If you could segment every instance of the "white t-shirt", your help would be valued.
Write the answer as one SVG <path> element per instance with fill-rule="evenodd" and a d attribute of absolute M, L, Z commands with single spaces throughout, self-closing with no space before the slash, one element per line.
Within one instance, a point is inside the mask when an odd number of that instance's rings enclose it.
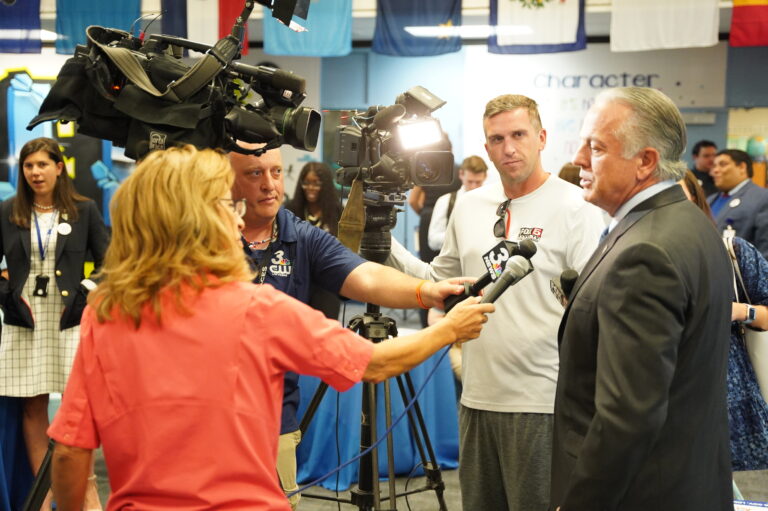
<path fill-rule="evenodd" d="M 448 220 L 448 209 L 452 192 L 439 197 L 435 203 L 428 230 L 428 242 L 429 248 L 435 251 L 440 251 L 444 241 Z M 463 186 L 456 192 L 456 200 L 467 191 Z"/>
<path fill-rule="evenodd" d="M 578 187 L 551 175 L 540 187 L 531 193 L 510 202 L 508 239 L 515 241 L 528 238 L 536 242 L 538 251 L 531 259 L 535 271 L 508 290 L 495 302 L 496 312 L 490 316 L 479 338 L 463 345 L 463 391 L 461 403 L 470 408 L 490 411 L 528 413 L 553 413 L 555 389 L 559 364 L 557 334 L 564 310 L 550 290 L 550 279 L 558 277 L 566 267 L 581 270 L 597 245 L 600 234 L 605 226 L 600 209 L 584 201 Z M 391 256 L 387 263 L 412 275 L 437 280 L 459 276 L 470 276 L 478 278 L 487 272 L 481 256 L 500 242 L 493 234 L 497 208 L 506 198 L 501 183 L 492 183 L 464 194 L 456 203 L 449 222 L 442 250 L 429 266 L 419 260 L 394 241 Z"/>

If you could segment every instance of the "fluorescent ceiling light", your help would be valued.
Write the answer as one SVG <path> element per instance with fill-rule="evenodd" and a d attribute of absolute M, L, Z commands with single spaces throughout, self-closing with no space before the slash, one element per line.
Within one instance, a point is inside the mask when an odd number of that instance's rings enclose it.
<path fill-rule="evenodd" d="M 459 26 L 409 26 L 405 27 L 405 31 L 416 37 L 459 37 L 463 39 L 480 39 L 489 37 L 492 35 L 528 35 L 533 33 L 533 29 L 527 25 L 502 25 L 498 26 L 482 25 L 461 25 Z"/>
<path fill-rule="evenodd" d="M 35 30 L 9 29 L 0 29 L 0 40 L 13 40 L 25 38 L 38 38 L 43 42 L 55 42 L 57 39 L 57 33 L 52 31 L 43 29 L 41 30 L 33 29 Z"/>
<path fill-rule="evenodd" d="M 49 30 L 43 29 L 40 32 L 40 38 L 42 42 L 54 42 L 57 40 L 58 34 L 55 32 Z"/>

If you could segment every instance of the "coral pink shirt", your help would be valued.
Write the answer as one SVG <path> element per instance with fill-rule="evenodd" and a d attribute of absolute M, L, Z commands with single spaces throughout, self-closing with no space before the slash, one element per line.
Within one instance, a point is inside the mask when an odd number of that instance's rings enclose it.
<path fill-rule="evenodd" d="M 285 370 L 317 376 L 342 392 L 360 380 L 372 354 L 373 345 L 309 307 L 267 285 L 234 283 L 204 290 L 200 296 L 188 301 L 193 316 L 179 314 L 171 305 L 170 296 L 164 295 L 162 327 L 146 313 L 138 331 L 126 320 L 98 323 L 91 307 L 86 308 L 81 324 L 81 341 L 61 407 L 47 433 L 59 443 L 89 449 L 103 445 L 112 490 L 108 510 L 291 509 L 276 479 L 276 457 Z"/>

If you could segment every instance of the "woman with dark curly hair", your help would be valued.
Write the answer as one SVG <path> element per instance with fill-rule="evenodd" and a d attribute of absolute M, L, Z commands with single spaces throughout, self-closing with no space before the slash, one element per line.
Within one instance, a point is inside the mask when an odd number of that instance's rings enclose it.
<path fill-rule="evenodd" d="M 302 169 L 292 198 L 287 208 L 297 216 L 322 229 L 336 236 L 338 232 L 338 223 L 342 209 L 340 203 L 339 197 L 335 189 L 332 172 L 327 164 L 320 162 L 311 162 L 304 165 Z"/>

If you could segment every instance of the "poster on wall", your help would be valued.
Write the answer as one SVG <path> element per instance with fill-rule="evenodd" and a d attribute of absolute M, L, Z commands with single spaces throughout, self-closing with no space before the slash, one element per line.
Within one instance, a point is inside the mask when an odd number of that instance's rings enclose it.
<path fill-rule="evenodd" d="M 585 51 L 530 56 L 489 54 L 484 46 L 467 46 L 465 54 L 464 91 L 473 91 L 464 97 L 464 154 L 483 154 L 484 137 L 481 122 L 487 100 L 502 94 L 522 94 L 537 100 L 543 125 L 547 132 L 547 145 L 541 156 L 545 170 L 556 174 L 563 165 L 571 160 L 579 145 L 579 132 L 583 118 L 599 92 L 609 88 L 630 86 L 653 87 L 667 94 L 681 108 L 702 108 L 723 107 L 725 103 L 725 74 L 727 54 L 727 43 L 708 48 L 636 52 L 629 59 L 626 53 L 611 53 L 608 44 L 591 44 Z"/>
<path fill-rule="evenodd" d="M 21 169 L 18 160 L 19 152 L 25 143 L 37 137 L 48 137 L 58 141 L 65 158 L 65 164 L 78 192 L 94 200 L 108 219 L 108 202 L 118 182 L 111 174 L 111 146 L 98 139 L 78 134 L 75 125 L 52 122 L 43 123 L 30 131 L 26 129 L 27 124 L 37 113 L 53 82 L 54 77 L 40 77 L 26 68 L 0 68 L 0 121 L 0 153 L 0 201 L 15 195 Z"/>
<path fill-rule="evenodd" d="M 755 162 L 766 162 L 766 138 L 768 138 L 768 108 L 753 108 L 749 109 L 733 108 L 729 110 L 728 121 L 727 148 L 739 149 L 747 152 Z"/>
<path fill-rule="evenodd" d="M 749 109 L 737 108 L 729 109 L 727 139 L 727 149 L 739 149 L 747 152 L 753 161 L 753 181 L 762 186 L 766 186 L 767 177 L 766 170 L 767 151 L 766 140 L 768 136 L 768 108 L 753 108 Z"/>

